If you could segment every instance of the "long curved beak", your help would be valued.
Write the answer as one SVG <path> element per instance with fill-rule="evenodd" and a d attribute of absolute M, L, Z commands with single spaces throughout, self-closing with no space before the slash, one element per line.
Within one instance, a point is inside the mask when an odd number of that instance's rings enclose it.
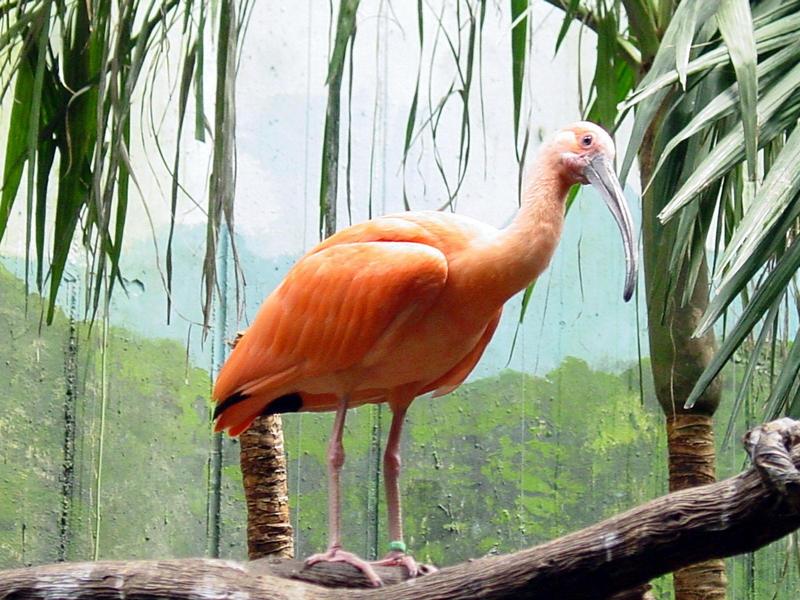
<path fill-rule="evenodd" d="M 623 240 L 626 262 L 626 274 L 623 298 L 627 302 L 632 296 L 637 276 L 637 252 L 633 230 L 631 213 L 623 194 L 622 188 L 610 162 L 603 153 L 598 153 L 589 160 L 583 172 L 588 181 L 600 192 L 619 227 Z"/>

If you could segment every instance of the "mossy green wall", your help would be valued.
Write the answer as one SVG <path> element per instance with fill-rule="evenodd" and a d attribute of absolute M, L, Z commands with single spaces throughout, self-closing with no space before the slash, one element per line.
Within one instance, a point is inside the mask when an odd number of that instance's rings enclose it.
<path fill-rule="evenodd" d="M 39 298 L 25 295 L 22 283 L 0 266 L 0 513 L 0 568 L 94 557 L 111 559 L 197 556 L 205 553 L 208 461 L 210 443 L 208 370 L 193 366 L 180 342 L 143 336 L 110 325 L 104 350 L 102 320 L 91 328 L 59 311 L 53 326 L 39 328 Z M 556 537 L 664 493 L 666 486 L 662 416 L 654 401 L 649 380 L 640 384 L 638 367 L 614 373 L 594 369 L 580 359 L 568 358 L 542 378 L 510 370 L 468 384 L 443 399 L 418 399 L 410 409 L 403 449 L 404 520 L 410 546 L 419 559 L 445 565 L 491 553 L 509 552 Z M 380 554 L 387 545 L 382 483 L 376 475 L 380 459 L 376 440 L 385 439 L 391 417 L 386 407 L 370 406 L 349 412 L 345 437 L 347 457 L 344 474 L 344 543 L 362 555 Z M 332 416 L 324 414 L 293 414 L 284 417 L 293 523 L 301 556 L 320 550 L 325 546 L 327 496 L 324 457 Z M 767 598 L 778 589 L 789 599 L 798 579 L 791 568 L 782 582 L 785 540 L 755 556 L 731 560 L 732 598 Z M 223 443 L 221 555 L 243 559 L 245 512 L 239 474 L 237 441 Z M 737 448 L 721 452 L 721 477 L 741 470 L 744 456 Z M 73 460 L 65 465 L 70 421 L 74 423 Z M 661 597 L 668 597 L 669 587 L 664 581 L 656 582 Z"/>

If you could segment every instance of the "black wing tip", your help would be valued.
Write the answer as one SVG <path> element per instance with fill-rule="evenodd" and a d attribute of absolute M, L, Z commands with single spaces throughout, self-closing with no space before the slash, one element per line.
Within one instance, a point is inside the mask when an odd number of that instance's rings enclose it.
<path fill-rule="evenodd" d="M 276 398 L 269 403 L 261 414 L 263 416 L 282 413 L 298 412 L 302 407 L 302 397 L 300 393 L 294 392 Z M 213 415 L 213 420 L 217 420 L 227 409 L 246 400 L 251 396 L 242 392 L 236 392 L 217 405 L 214 410 Z"/>
<path fill-rule="evenodd" d="M 227 409 L 247 399 L 249 396 L 242 392 L 236 392 L 215 406 L 213 414 L 213 420 L 217 420 L 223 413 Z"/>
<path fill-rule="evenodd" d="M 278 397 L 270 402 L 261 414 L 263 416 L 271 415 L 281 413 L 298 412 L 302 407 L 302 397 L 299 393 L 295 392 Z"/>

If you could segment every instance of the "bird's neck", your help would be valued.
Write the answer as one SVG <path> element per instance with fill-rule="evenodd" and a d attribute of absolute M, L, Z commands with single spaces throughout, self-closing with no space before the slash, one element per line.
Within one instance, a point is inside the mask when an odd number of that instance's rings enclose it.
<path fill-rule="evenodd" d="M 498 236 L 496 250 L 498 254 L 495 258 L 503 273 L 501 292 L 507 299 L 527 286 L 546 269 L 554 253 L 562 232 L 564 219 L 565 201 L 570 185 L 564 178 L 558 175 L 552 165 L 537 163 L 532 170 L 533 174 L 524 189 L 521 206 L 513 221 Z"/>

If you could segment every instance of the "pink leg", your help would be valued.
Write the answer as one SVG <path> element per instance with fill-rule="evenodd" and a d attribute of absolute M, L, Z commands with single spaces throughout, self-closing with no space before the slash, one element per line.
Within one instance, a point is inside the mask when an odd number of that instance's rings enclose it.
<path fill-rule="evenodd" d="M 402 463 L 400 451 L 401 432 L 407 408 L 397 408 L 393 413 L 393 417 L 384 455 L 384 467 L 385 489 L 389 522 L 390 540 L 403 542 L 402 514 L 399 484 L 399 479 Z"/>
<path fill-rule="evenodd" d="M 369 563 L 349 552 L 342 550 L 340 534 L 340 473 L 345 457 L 342 439 L 348 398 L 345 396 L 339 401 L 327 453 L 329 488 L 329 544 L 326 552 L 312 555 L 305 562 L 307 567 L 319 562 L 344 562 L 352 565 L 361 570 L 374 586 L 379 586 L 383 583 Z"/>
<path fill-rule="evenodd" d="M 403 533 L 399 478 L 402 464 L 400 453 L 401 432 L 407 408 L 406 406 L 393 406 L 393 417 L 384 455 L 384 475 L 391 546 L 388 554 L 382 560 L 372 563 L 379 566 L 405 566 L 410 576 L 414 577 L 420 574 L 420 568 L 412 556 L 406 554 Z"/>

